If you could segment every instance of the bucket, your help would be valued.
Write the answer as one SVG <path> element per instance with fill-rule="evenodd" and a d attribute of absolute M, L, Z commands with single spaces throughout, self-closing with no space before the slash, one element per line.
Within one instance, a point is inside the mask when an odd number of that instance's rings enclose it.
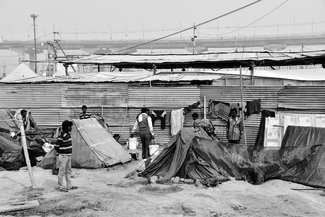
<path fill-rule="evenodd" d="M 137 148 L 137 139 L 135 138 L 129 138 L 128 143 L 128 148 L 131 150 L 136 150 Z"/>
<path fill-rule="evenodd" d="M 149 147 L 149 151 L 150 155 L 158 155 L 159 153 L 158 148 L 159 150 L 159 145 L 150 145 Z"/>

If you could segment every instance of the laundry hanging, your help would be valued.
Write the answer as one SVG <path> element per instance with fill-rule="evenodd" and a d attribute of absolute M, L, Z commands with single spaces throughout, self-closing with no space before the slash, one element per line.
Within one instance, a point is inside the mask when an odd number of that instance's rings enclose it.
<path fill-rule="evenodd" d="M 183 108 L 176 110 L 172 110 L 171 113 L 171 135 L 173 136 L 177 134 L 183 127 L 184 119 L 184 108 Z"/>
<path fill-rule="evenodd" d="M 164 110 L 153 110 L 150 116 L 151 116 L 152 120 L 153 127 L 154 125 L 156 121 L 156 120 L 160 119 L 161 120 L 161 124 L 160 126 L 162 130 L 164 130 L 166 126 L 166 113 L 168 113 Z"/>
<path fill-rule="evenodd" d="M 247 101 L 246 104 L 246 111 L 245 115 L 248 116 L 252 114 L 258 114 L 261 110 L 261 99 L 255 99 L 251 101 Z"/>
<path fill-rule="evenodd" d="M 210 100 L 209 103 L 208 111 L 211 116 L 215 118 L 221 118 L 225 120 L 228 120 L 228 118 L 230 111 L 230 104 L 225 102 L 217 101 Z"/>

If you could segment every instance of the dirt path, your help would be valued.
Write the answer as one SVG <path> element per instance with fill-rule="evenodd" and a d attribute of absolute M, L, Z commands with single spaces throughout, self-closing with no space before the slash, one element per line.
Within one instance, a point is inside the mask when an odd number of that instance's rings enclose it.
<path fill-rule="evenodd" d="M 146 180 L 136 177 L 132 179 L 124 179 L 125 175 L 137 167 L 138 162 L 132 162 L 125 167 L 119 166 L 109 170 L 103 169 L 90 170 L 82 169 L 73 169 L 73 184 L 80 187 L 76 190 L 72 190 L 67 193 L 56 191 L 57 177 L 51 174 L 51 170 L 44 170 L 38 167 L 33 167 L 37 188 L 29 191 L 30 182 L 27 170 L 0 172 L 1 193 L 0 204 L 16 201 L 39 199 L 40 207 L 33 209 L 6 213 L 2 213 L 3 216 L 101 216 L 130 216 L 134 217 L 141 216 L 248 216 L 267 216 L 288 217 L 325 216 L 325 197 L 320 197 L 320 191 L 296 191 L 291 188 L 309 188 L 309 187 L 279 180 L 274 180 L 255 186 L 245 182 L 232 180 L 213 188 L 200 188 L 187 184 L 171 184 L 167 185 L 148 184 Z"/>

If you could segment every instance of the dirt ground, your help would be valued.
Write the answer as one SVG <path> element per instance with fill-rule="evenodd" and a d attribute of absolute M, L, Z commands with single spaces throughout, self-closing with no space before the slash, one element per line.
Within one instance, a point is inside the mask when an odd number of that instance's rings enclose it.
<path fill-rule="evenodd" d="M 123 217 L 130 216 L 134 217 L 157 216 L 220 216 L 224 217 L 235 216 L 259 217 L 264 216 L 290 217 L 325 216 L 325 197 L 320 196 L 321 190 L 292 190 L 296 189 L 306 189 L 311 187 L 280 180 L 272 180 L 260 185 L 252 185 L 244 181 L 237 181 L 233 180 L 223 183 L 216 187 L 206 188 L 200 188 L 192 184 L 148 184 L 148 181 L 136 176 L 126 179 L 125 175 L 137 168 L 139 161 L 133 161 L 124 166 L 118 165 L 108 170 L 103 168 L 94 170 L 82 169 L 73 169 L 72 183 L 80 188 L 66 192 L 60 192 L 54 189 L 57 185 L 57 176 L 51 174 L 51 170 L 45 170 L 39 167 L 33 167 L 33 173 L 36 183 L 36 189 L 30 189 L 30 180 L 27 168 L 16 171 L 0 171 L 0 204 L 30 200 L 39 200 L 40 206 L 36 208 L 19 211 L 0 213 L 3 216 L 106 216 Z"/>

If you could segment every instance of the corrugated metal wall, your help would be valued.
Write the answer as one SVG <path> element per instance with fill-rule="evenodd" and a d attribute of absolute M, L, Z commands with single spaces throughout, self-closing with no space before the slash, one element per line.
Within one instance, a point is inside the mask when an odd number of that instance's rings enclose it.
<path fill-rule="evenodd" d="M 3 108 L 13 109 L 28 108 L 59 108 L 61 105 L 61 90 L 59 84 L 0 84 L 0 107 Z"/>
<path fill-rule="evenodd" d="M 166 127 L 163 131 L 160 127 L 161 121 L 159 118 L 156 122 L 154 126 L 154 130 L 157 143 L 164 144 L 168 142 L 171 138 L 170 127 L 170 117 L 171 111 L 185 107 L 194 103 L 200 101 L 200 88 L 196 86 L 183 86 L 175 87 L 171 86 L 149 87 L 139 87 L 131 86 L 128 91 L 129 99 L 129 126 L 130 130 L 132 129 L 136 119 L 136 116 L 139 114 L 141 107 L 145 106 L 152 110 L 163 110 L 167 112 L 166 117 Z M 192 112 L 196 112 L 200 113 L 200 109 L 197 108 L 190 112 L 185 115 L 185 120 L 184 127 L 192 127 L 192 118 L 191 116 Z"/>
<path fill-rule="evenodd" d="M 243 102 L 250 101 L 256 99 L 261 99 L 261 105 L 262 109 L 276 109 L 278 98 L 278 93 L 282 86 L 244 86 L 242 95 L 243 95 Z M 201 100 L 203 101 L 204 94 L 207 102 L 211 99 L 212 100 L 221 101 L 229 103 L 241 103 L 241 91 L 239 86 L 201 86 Z M 258 131 L 261 117 L 260 114 L 253 114 L 244 120 L 246 136 L 247 144 L 250 145 L 254 145 Z M 209 115 L 207 116 L 213 123 L 216 127 L 218 137 L 223 141 L 227 142 L 226 135 L 226 126 L 227 122 L 218 118 L 214 118 Z M 241 143 L 243 144 L 246 142 L 242 138 Z"/>
<path fill-rule="evenodd" d="M 165 130 L 160 129 L 160 120 L 157 120 L 154 129 L 158 143 L 164 144 L 170 140 L 170 111 L 185 107 L 199 101 L 203 104 L 203 97 L 205 94 L 207 102 L 210 99 L 233 103 L 241 101 L 240 86 L 171 86 L 162 86 L 146 87 L 133 84 L 119 83 L 78 83 L 68 84 L 53 83 L 49 84 L 0 84 L 0 108 L 15 110 L 21 108 L 30 109 L 36 121 L 41 126 L 50 127 L 59 126 L 63 120 L 69 119 L 78 118 L 82 105 L 86 104 L 90 113 L 101 115 L 109 126 L 112 133 L 120 133 L 122 142 L 128 138 L 130 130 L 133 126 L 136 116 L 140 111 L 141 107 L 145 106 L 152 110 L 167 110 Z M 325 87 L 295 87 L 271 86 L 243 86 L 243 101 L 249 101 L 255 99 L 261 98 L 262 104 L 262 109 L 267 109 L 276 110 L 278 105 L 287 109 L 294 109 L 302 113 L 325 113 Z M 257 114 L 248 117 L 245 121 L 247 136 L 247 141 L 249 145 L 253 145 L 255 141 L 261 116 Z M 206 116 L 211 119 L 217 128 L 218 134 L 222 141 L 226 141 L 226 134 L 225 136 L 226 125 L 225 121 Z M 192 112 L 198 112 L 203 119 L 203 108 L 197 108 L 186 114 L 185 119 L 184 127 L 192 127 Z"/>
<path fill-rule="evenodd" d="M 279 94 L 278 107 L 281 108 L 289 109 L 306 110 L 325 110 L 325 87 L 303 86 L 285 86 L 280 92 L 279 90 Z"/>
<path fill-rule="evenodd" d="M 62 107 L 72 107 L 81 106 L 85 104 L 90 107 L 92 106 L 119 107 L 124 107 L 127 105 L 128 93 L 127 89 L 129 88 L 127 83 L 79 83 L 77 84 L 67 84 L 61 85 L 61 97 L 62 95 L 61 104 Z"/>

